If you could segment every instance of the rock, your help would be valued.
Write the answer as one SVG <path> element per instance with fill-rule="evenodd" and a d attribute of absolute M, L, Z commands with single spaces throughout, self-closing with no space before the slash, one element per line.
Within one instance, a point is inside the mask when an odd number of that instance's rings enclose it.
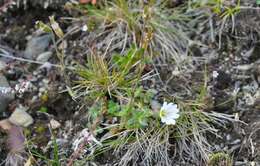
<path fill-rule="evenodd" d="M 0 71 L 4 70 L 7 66 L 8 65 L 4 62 L 0 60 Z"/>
<path fill-rule="evenodd" d="M 51 41 L 52 37 L 52 35 L 47 34 L 49 35 L 37 36 L 39 37 L 34 37 L 30 40 L 28 41 L 25 52 L 24 53 L 25 58 L 30 59 L 36 59 L 36 57 L 42 53 L 44 53 L 48 47 Z"/>
<path fill-rule="evenodd" d="M 0 113 L 5 111 L 10 101 L 14 99 L 14 93 L 10 93 L 11 88 L 7 80 L 4 76 L 0 74 Z"/>
<path fill-rule="evenodd" d="M 33 118 L 26 112 L 28 108 L 20 106 L 21 107 L 17 107 L 14 112 L 13 112 L 9 118 L 9 121 L 14 124 L 19 126 L 26 127 L 27 127 L 33 123 Z"/>
<path fill-rule="evenodd" d="M 48 52 L 41 53 L 36 59 L 36 61 L 43 62 L 43 63 L 47 62 L 52 55 L 52 52 L 50 51 L 46 51 Z"/>
<path fill-rule="evenodd" d="M 58 129 L 61 125 L 59 122 L 53 119 L 50 120 L 50 125 L 52 129 Z"/>

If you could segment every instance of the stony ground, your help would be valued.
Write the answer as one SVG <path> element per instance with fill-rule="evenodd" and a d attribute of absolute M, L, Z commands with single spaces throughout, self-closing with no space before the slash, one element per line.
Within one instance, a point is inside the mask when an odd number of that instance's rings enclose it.
<path fill-rule="evenodd" d="M 77 17 L 79 13 L 57 8 L 44 9 L 40 7 L 30 7 L 26 9 L 20 8 L 11 9 L 0 15 L 0 56 L 0 71 L 0 115 L 1 119 L 12 117 L 14 123 L 24 126 L 24 133 L 29 143 L 28 145 L 30 149 L 46 152 L 53 157 L 53 151 L 50 144 L 53 133 L 57 137 L 56 141 L 64 156 L 69 157 L 73 150 L 73 143 L 79 136 L 88 120 L 83 113 L 82 106 L 78 101 L 74 101 L 66 91 L 66 86 L 72 83 L 66 78 L 58 66 L 59 60 L 55 54 L 52 38 L 48 34 L 44 34 L 36 29 L 34 24 L 36 20 L 48 21 L 48 16 L 55 15 L 60 22 L 61 27 L 67 31 L 79 28 L 71 34 L 66 41 L 65 55 L 67 55 L 65 63 L 72 64 L 75 59 L 83 62 L 87 44 L 91 42 L 92 35 L 82 31 L 82 20 L 75 20 L 71 26 L 71 21 L 65 17 Z M 224 28 L 221 41 L 221 49 L 218 42 L 219 38 L 210 42 L 205 39 L 204 46 L 191 46 L 191 52 L 195 58 L 191 61 L 196 64 L 188 72 L 176 71 L 174 67 L 159 66 L 159 73 L 163 83 L 157 84 L 157 79 L 148 82 L 158 91 L 157 98 L 159 102 L 166 91 L 159 88 L 165 88 L 168 93 L 175 92 L 176 96 L 185 97 L 184 91 L 186 87 L 203 84 L 205 67 L 206 65 L 208 76 L 207 85 L 208 93 L 208 106 L 215 111 L 233 116 L 237 121 L 226 126 L 218 131 L 219 138 L 211 140 L 213 151 L 224 151 L 231 155 L 234 165 L 258 165 L 260 161 L 260 114 L 259 110 L 260 92 L 259 85 L 260 81 L 259 36 L 259 10 L 244 10 L 237 17 L 235 25 L 235 33 L 231 34 L 229 29 L 230 25 Z M 6 143 L 6 135 L 3 131 L 0 135 L 0 163 L 4 162 L 8 151 L 6 146 L 1 146 Z M 101 160 L 92 161 L 98 165 L 107 163 L 112 165 L 113 159 L 108 155 Z M 38 165 L 43 164 L 42 159 L 38 156 Z M 27 117 L 23 114 L 27 111 L 33 119 Z M 195 34 L 198 40 L 204 37 L 199 34 Z M 29 89 L 23 92 L 23 87 L 28 85 Z M 12 90 L 7 92 L 3 91 L 4 87 Z M 15 117 L 14 112 L 21 113 Z M 247 0 L 244 5 L 251 4 Z M 69 72 L 69 77 L 73 77 Z"/>

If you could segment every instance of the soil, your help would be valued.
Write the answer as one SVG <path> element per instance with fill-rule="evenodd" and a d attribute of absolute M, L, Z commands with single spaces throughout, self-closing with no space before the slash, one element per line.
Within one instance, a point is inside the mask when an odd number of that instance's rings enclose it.
<path fill-rule="evenodd" d="M 239 15 L 238 25 L 241 26 L 239 34 L 246 34 L 248 29 L 245 25 L 255 28 L 250 31 L 253 39 L 238 40 L 227 32 L 222 35 L 227 37 L 223 38 L 222 49 L 213 48 L 217 50 L 217 60 L 212 61 L 207 64 L 208 74 L 217 71 L 218 75 L 216 79 L 210 79 L 207 84 L 211 88 L 209 97 L 213 104 L 214 111 L 232 115 L 239 114 L 240 119 L 244 123 L 239 123 L 228 126 L 227 130 L 222 132 L 223 138 L 217 142 L 216 149 L 224 149 L 233 153 L 233 160 L 235 165 L 245 165 L 251 162 L 260 162 L 260 111 L 259 78 L 260 71 L 259 54 L 260 46 L 258 41 L 259 37 L 258 30 L 260 22 L 252 20 L 258 20 L 259 14 L 253 16 L 250 12 L 248 13 Z M 48 94 L 48 98 L 32 103 L 31 100 L 36 93 L 28 94 L 22 98 L 18 98 L 10 104 L 9 109 L 1 118 L 4 118 L 12 112 L 14 107 L 20 103 L 30 106 L 33 118 L 37 121 L 33 124 L 34 131 L 28 131 L 28 135 L 35 137 L 34 141 L 38 148 L 43 149 L 47 146 L 48 142 L 52 137 L 46 126 L 53 117 L 62 124 L 62 131 L 58 131 L 54 134 L 66 136 L 69 142 L 77 132 L 84 127 L 81 124 L 86 121 L 86 117 L 79 117 L 79 104 L 74 102 L 69 95 L 59 94 L 59 87 L 65 87 L 65 79 L 57 73 L 57 69 L 50 71 L 38 70 L 42 78 L 36 82 L 48 78 L 51 82 L 50 87 L 53 88 L 53 94 Z M 5 13 L 0 16 L 0 45 L 13 50 L 19 57 L 26 46 L 28 36 L 30 36 L 36 31 L 34 23 L 38 20 L 42 20 L 44 22 L 48 21 L 48 16 L 54 15 L 58 17 L 65 17 L 71 14 L 61 9 L 44 9 L 40 7 L 30 7 L 25 10 L 21 8 L 14 8 Z M 9 74 L 8 81 L 17 81 L 19 78 L 31 76 L 36 67 L 27 64 L 16 62 L 11 62 L 15 69 L 19 68 L 20 74 L 15 70 L 15 76 Z M 181 87 L 182 78 L 173 78 L 174 81 L 169 80 L 169 85 L 172 91 L 178 91 Z M 200 77 L 200 72 L 197 77 L 195 71 L 190 79 L 202 83 L 203 81 Z M 83 48 L 76 47 L 70 52 L 81 58 L 79 55 Z M 5 158 L 5 148 L 0 147 L 0 164 Z M 253 65 L 249 70 L 238 70 L 238 66 Z M 193 54 L 199 56 L 202 54 L 199 48 L 193 48 Z M 162 79 L 167 78 L 168 71 L 162 69 L 161 76 Z M 46 107 L 48 115 L 36 111 L 43 107 Z M 0 134 L 0 145 L 6 140 Z M 252 49 L 253 51 L 249 55 L 245 55 Z M 53 58 L 53 62 L 57 62 L 58 58 Z M 65 143 L 60 146 L 65 147 L 69 145 Z M 232 96 L 237 90 L 237 96 Z M 65 21 L 63 27 L 67 27 Z M 248 102 L 252 98 L 252 104 Z M 107 157 L 107 160 L 111 160 L 111 157 Z M 73 35 L 81 35 L 77 33 Z M 72 35 L 71 41 L 74 39 Z M 73 125 L 73 129 L 69 128 Z"/>

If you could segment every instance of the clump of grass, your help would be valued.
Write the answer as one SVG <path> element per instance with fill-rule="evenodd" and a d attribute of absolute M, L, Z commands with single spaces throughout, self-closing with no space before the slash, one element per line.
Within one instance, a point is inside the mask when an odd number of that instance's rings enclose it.
<path fill-rule="evenodd" d="M 210 166 L 232 166 L 233 164 L 232 165 L 232 160 L 229 155 L 223 152 L 218 152 L 216 153 L 215 153 L 211 155 L 210 154 L 210 158 L 208 164 Z"/>
<path fill-rule="evenodd" d="M 145 58 L 143 57 L 144 53 L 143 49 L 139 49 L 133 46 L 124 56 L 114 55 L 111 59 L 107 59 L 106 57 L 94 54 L 93 54 L 88 57 L 86 66 L 80 66 L 76 72 L 79 76 L 79 80 L 74 82 L 78 85 L 73 88 L 77 90 L 77 93 L 81 91 L 80 95 L 86 96 L 90 96 L 93 98 L 98 98 L 106 96 L 119 98 L 125 96 L 125 95 L 129 89 L 134 88 L 140 81 L 140 75 L 142 71 L 142 67 L 145 63 L 144 60 Z"/>
<path fill-rule="evenodd" d="M 180 7 L 178 8 L 171 8 L 167 7 L 167 2 L 162 2 L 150 1 L 146 3 L 139 1 L 113 0 L 115 1 L 106 1 L 100 8 L 91 6 L 81 6 L 81 10 L 86 12 L 90 20 L 96 20 L 95 24 L 97 25 L 95 31 L 98 32 L 97 43 L 97 47 L 101 49 L 101 46 L 109 46 L 107 52 L 119 51 L 123 52 L 133 44 L 133 43 L 139 47 L 146 48 L 151 56 L 156 57 L 163 61 L 173 61 L 180 65 L 185 59 L 186 54 L 189 41 L 190 40 L 186 32 L 189 27 L 187 24 L 188 21 L 191 21 L 193 16 L 185 13 L 185 8 Z"/>
<path fill-rule="evenodd" d="M 217 28 L 215 28 L 216 32 L 211 32 L 213 33 L 219 37 L 219 48 L 221 48 L 221 44 L 222 40 L 223 32 L 231 32 L 232 35 L 235 31 L 236 27 L 235 19 L 237 14 L 239 14 L 241 10 L 240 1 L 240 0 L 237 1 L 236 4 L 232 4 L 235 2 L 231 2 L 219 0 L 211 0 L 209 1 L 198 1 L 191 3 L 192 8 L 199 9 L 205 8 L 210 9 L 210 13 L 209 13 L 214 19 Z"/>
<path fill-rule="evenodd" d="M 217 137 L 218 127 L 223 127 L 227 122 L 232 120 L 231 116 L 213 112 L 208 110 L 206 96 L 207 95 L 206 86 L 204 86 L 198 95 L 196 100 L 192 101 L 177 100 L 175 101 L 178 105 L 180 109 L 180 116 L 177 120 L 175 125 L 166 125 L 160 122 L 159 113 L 151 110 L 149 100 L 151 99 L 151 95 L 141 89 L 135 91 L 135 95 L 125 96 L 124 100 L 115 102 L 110 100 L 105 107 L 100 107 L 93 112 L 100 112 L 104 117 L 105 122 L 100 122 L 96 127 L 93 133 L 102 133 L 103 137 L 101 138 L 102 146 L 94 145 L 88 149 L 95 149 L 93 154 L 89 156 L 87 160 L 91 160 L 94 157 L 103 154 L 108 151 L 114 151 L 114 155 L 120 155 L 121 157 L 118 162 L 121 165 L 135 164 L 154 165 L 172 165 L 172 163 L 177 161 L 181 162 L 197 164 L 204 164 L 209 161 L 212 150 L 208 136 Z M 106 112 L 101 112 L 106 108 Z"/>
<path fill-rule="evenodd" d="M 138 164 L 149 165 L 172 165 L 173 161 L 189 163 L 204 164 L 208 162 L 209 158 L 208 154 L 212 153 L 211 146 L 207 136 L 211 134 L 217 137 L 217 130 L 216 126 L 224 126 L 227 121 L 232 119 L 224 114 L 215 113 L 208 110 L 206 97 L 207 93 L 205 83 L 198 97 L 191 101 L 170 98 L 171 101 L 175 101 L 179 107 L 180 111 L 180 116 L 177 120 L 175 125 L 166 125 L 160 122 L 159 112 L 153 111 L 150 104 L 151 96 L 147 90 L 142 87 L 142 80 L 145 66 L 147 61 L 160 55 L 159 60 L 180 65 L 185 59 L 189 43 L 191 40 L 185 32 L 186 30 L 190 32 L 194 31 L 189 25 L 198 23 L 202 14 L 196 14 L 187 11 L 187 7 L 173 8 L 175 9 L 167 8 L 165 3 L 158 3 L 154 1 L 144 3 L 133 1 L 119 0 L 115 0 L 110 2 L 104 1 L 105 5 L 100 8 L 86 6 L 88 16 L 95 21 L 98 27 L 95 31 L 98 33 L 97 39 L 97 47 L 100 52 L 104 51 L 104 55 L 99 55 L 95 53 L 91 53 L 88 57 L 86 65 L 79 65 L 75 72 L 78 77 L 74 87 L 67 89 L 74 99 L 81 97 L 90 100 L 92 105 L 87 112 L 90 118 L 89 125 L 91 132 L 99 136 L 102 146 L 98 145 L 91 145 L 87 148 L 93 152 L 86 157 L 86 161 L 92 159 L 99 155 L 112 150 L 116 154 L 120 154 L 121 158 L 118 162 L 121 165 Z M 230 16 L 229 9 L 224 15 Z M 191 21 L 194 17 L 199 19 L 195 21 Z M 120 52 L 120 54 L 114 54 L 114 52 Z M 106 49 L 102 50 L 105 44 Z"/>

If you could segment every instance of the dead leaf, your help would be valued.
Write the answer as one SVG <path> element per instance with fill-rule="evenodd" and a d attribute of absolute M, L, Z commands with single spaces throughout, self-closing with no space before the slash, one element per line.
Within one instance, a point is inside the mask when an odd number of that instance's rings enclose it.
<path fill-rule="evenodd" d="M 5 120 L 1 120 L 0 123 L 0 128 L 4 130 L 5 131 L 7 131 L 11 129 L 12 125 L 8 119 L 3 119 Z"/>

